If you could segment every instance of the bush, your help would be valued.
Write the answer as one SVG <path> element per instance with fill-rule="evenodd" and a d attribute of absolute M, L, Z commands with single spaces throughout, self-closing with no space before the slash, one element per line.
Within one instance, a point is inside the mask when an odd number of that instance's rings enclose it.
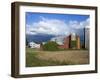
<path fill-rule="evenodd" d="M 43 50 L 51 51 L 55 51 L 59 50 L 58 45 L 56 42 L 47 42 L 47 43 L 43 45 Z"/>

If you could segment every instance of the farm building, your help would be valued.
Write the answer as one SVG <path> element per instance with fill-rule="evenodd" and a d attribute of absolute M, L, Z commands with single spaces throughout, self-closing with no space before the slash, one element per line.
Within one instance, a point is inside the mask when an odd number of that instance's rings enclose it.
<path fill-rule="evenodd" d="M 89 32 L 89 28 L 85 28 L 85 48 L 88 49 L 89 49 L 89 44 L 90 46 L 89 42 L 89 38 L 90 36 Z"/>
<path fill-rule="evenodd" d="M 34 42 L 29 42 L 28 45 L 30 48 L 40 48 L 40 44 L 38 44 Z"/>
<path fill-rule="evenodd" d="M 63 45 L 59 45 L 58 47 L 64 49 L 72 48 L 73 49 L 80 49 L 80 37 L 74 33 L 73 33 L 70 35 L 65 37 L 64 40 Z"/>
<path fill-rule="evenodd" d="M 81 48 L 80 41 L 80 37 L 74 33 L 73 33 L 68 36 L 58 37 L 51 39 L 51 41 L 55 41 L 58 45 L 59 48 L 64 49 L 70 49 L 68 48 L 76 49 L 80 49 Z"/>

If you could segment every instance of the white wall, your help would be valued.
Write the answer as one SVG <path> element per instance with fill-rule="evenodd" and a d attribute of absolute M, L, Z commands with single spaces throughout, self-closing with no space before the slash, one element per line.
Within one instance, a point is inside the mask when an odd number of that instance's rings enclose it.
<path fill-rule="evenodd" d="M 16 80 L 16 79 L 11 77 L 10 75 L 11 73 L 10 74 L 11 62 L 11 47 L 10 49 L 11 45 L 11 2 L 16 1 L 14 0 L 1 0 L 0 3 L 0 80 Z M 73 75 L 57 76 L 46 77 L 32 78 L 25 78 L 27 79 L 23 78 L 17 80 L 56 80 L 54 79 L 61 80 L 100 80 L 100 55 L 99 53 L 98 55 L 98 59 L 99 57 L 98 61 L 99 73 L 95 74 L 87 74 Z M 81 5 L 98 6 L 99 8 L 98 14 L 100 14 L 100 8 L 99 3 L 100 5 L 100 0 L 15 0 L 18 1 L 26 1 L 35 2 L 48 3 L 63 4 L 72 4 L 76 5 L 74 4 Z M 100 35 L 100 27 L 98 27 L 98 34 Z M 98 16 L 98 20 L 100 21 L 100 16 Z M 99 41 L 98 43 L 99 45 L 98 47 L 100 48 L 100 43 Z M 98 38 L 98 42 L 99 40 L 100 42 L 100 37 L 98 37 Z M 98 53 L 100 52 L 100 49 L 99 49 Z M 97 25 L 100 26 L 100 23 Z"/>

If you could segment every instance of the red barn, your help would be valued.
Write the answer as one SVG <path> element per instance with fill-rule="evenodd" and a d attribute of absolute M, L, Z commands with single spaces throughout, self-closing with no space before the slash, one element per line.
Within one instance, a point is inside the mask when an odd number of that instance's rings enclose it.
<path fill-rule="evenodd" d="M 58 47 L 62 49 L 70 49 L 68 48 L 76 49 L 80 49 L 80 37 L 79 36 L 75 34 L 72 34 L 64 38 L 64 40 L 63 45 L 59 45 Z"/>

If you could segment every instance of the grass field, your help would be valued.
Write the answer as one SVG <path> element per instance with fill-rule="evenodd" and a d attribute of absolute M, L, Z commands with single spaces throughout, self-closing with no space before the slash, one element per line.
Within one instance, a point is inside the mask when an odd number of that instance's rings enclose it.
<path fill-rule="evenodd" d="M 58 65 L 56 66 L 61 65 L 74 65 L 85 64 L 89 64 L 89 54 L 88 50 L 71 50 L 57 51 L 41 51 L 29 48 L 26 48 L 26 67 L 42 66 L 54 66 Z"/>

